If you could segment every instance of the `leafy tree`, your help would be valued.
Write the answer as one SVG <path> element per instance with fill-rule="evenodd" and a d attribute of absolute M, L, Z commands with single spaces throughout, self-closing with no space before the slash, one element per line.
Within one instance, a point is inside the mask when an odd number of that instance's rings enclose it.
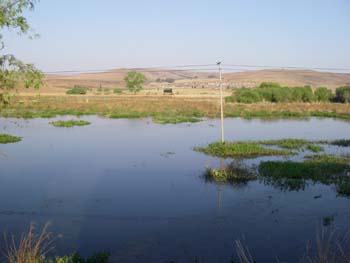
<path fill-rule="evenodd" d="M 338 88 L 337 87 L 336 92 L 335 101 L 338 102 L 346 103 L 346 102 L 350 103 L 350 86 L 343 86 Z"/>
<path fill-rule="evenodd" d="M 132 71 L 128 72 L 124 79 L 126 85 L 130 92 L 134 92 L 134 93 L 138 92 L 143 89 L 142 84 L 146 81 L 146 77 L 141 73 L 135 71 Z"/>
<path fill-rule="evenodd" d="M 327 87 L 320 87 L 316 89 L 314 93 L 315 100 L 321 102 L 327 102 L 331 100 L 333 96 L 333 95 L 331 90 L 326 88 Z"/>
<path fill-rule="evenodd" d="M 31 64 L 26 64 L 19 60 L 13 54 L 0 54 L 0 105 L 4 103 L 8 103 L 10 99 L 10 91 L 15 88 L 18 83 L 23 83 L 26 88 L 32 87 L 38 89 L 42 84 L 42 80 L 43 74 Z M 31 38 L 37 35 L 31 35 L 32 30 L 26 19 L 22 14 L 26 10 L 33 11 L 36 0 L 0 0 L 0 28 L 1 32 L 5 30 L 15 30 L 19 34 L 27 34 Z M 4 49 L 5 45 L 2 34 L 0 32 L 0 51 Z"/>
<path fill-rule="evenodd" d="M 262 97 L 260 95 L 255 89 L 241 88 L 239 89 L 237 89 L 234 95 L 235 98 L 237 102 L 244 103 L 253 103 L 260 102 L 262 101 Z"/>

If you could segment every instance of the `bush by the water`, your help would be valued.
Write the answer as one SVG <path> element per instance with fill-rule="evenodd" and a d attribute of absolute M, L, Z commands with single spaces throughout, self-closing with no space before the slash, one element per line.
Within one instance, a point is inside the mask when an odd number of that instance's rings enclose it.
<path fill-rule="evenodd" d="M 336 89 L 335 98 L 333 99 L 337 102 L 345 103 L 349 103 L 350 101 L 350 86 L 344 86 Z"/>
<path fill-rule="evenodd" d="M 235 94 L 235 100 L 232 100 L 242 103 L 253 103 L 260 102 L 262 101 L 262 97 L 260 95 L 256 90 L 245 88 L 240 88 L 242 89 L 238 89 Z M 227 99 L 225 100 L 229 102 L 232 97 L 225 98 Z"/>
<path fill-rule="evenodd" d="M 235 89 L 231 96 L 226 97 L 226 102 L 252 103 L 263 102 L 263 101 L 276 103 L 279 102 L 315 102 L 313 101 L 322 102 L 342 102 L 340 103 L 350 102 L 350 86 L 339 87 L 334 95 L 331 89 L 324 87 L 320 87 L 314 90 L 310 86 L 298 87 L 284 87 L 277 83 L 271 82 L 263 82 L 258 86 L 254 88 L 241 88 Z"/>
<path fill-rule="evenodd" d="M 314 93 L 315 99 L 316 101 L 323 102 L 328 102 L 332 100 L 333 96 L 333 94 L 331 90 L 326 88 L 327 87 L 319 87 L 321 88 L 317 88 Z"/>
<path fill-rule="evenodd" d="M 87 88 L 75 85 L 74 87 L 66 92 L 66 94 L 75 95 L 85 95 L 87 92 Z"/>

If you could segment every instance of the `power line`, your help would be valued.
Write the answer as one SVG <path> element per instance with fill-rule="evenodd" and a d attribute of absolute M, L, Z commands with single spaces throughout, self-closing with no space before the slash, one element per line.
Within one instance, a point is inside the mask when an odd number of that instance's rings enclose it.
<path fill-rule="evenodd" d="M 166 72 L 170 70 L 177 72 L 198 71 L 202 71 L 213 72 L 217 71 L 216 64 L 204 64 L 196 65 L 187 65 L 165 66 L 150 67 L 118 68 L 99 69 L 81 70 L 76 70 L 48 71 L 43 73 L 48 75 L 67 74 L 85 74 L 94 73 L 115 74 L 115 70 L 124 71 L 130 71 L 130 70 L 146 72 Z M 303 70 L 338 71 L 350 71 L 350 68 L 338 68 L 316 67 L 287 66 L 256 65 L 246 64 L 222 64 L 222 70 L 227 71 L 238 71 L 247 70 L 247 68 L 254 69 L 287 69 L 296 70 L 298 69 Z"/>
<path fill-rule="evenodd" d="M 260 68 L 279 69 L 301 69 L 318 70 L 322 70 L 341 71 L 350 71 L 350 68 L 336 68 L 318 67 L 311 67 L 293 66 L 280 66 L 262 65 L 251 65 L 233 64 L 235 65 L 229 64 L 224 64 L 223 67 L 230 67 L 249 68 Z"/>
<path fill-rule="evenodd" d="M 79 70 L 65 70 L 49 71 L 43 72 L 46 74 L 67 73 L 98 73 L 102 72 L 106 73 L 110 71 L 121 70 L 131 70 L 149 72 L 166 71 L 166 69 L 169 69 L 181 71 L 181 67 L 182 68 L 194 68 L 191 70 L 216 70 L 216 68 L 206 69 L 201 68 L 204 67 L 213 67 L 217 65 L 215 64 L 202 64 L 198 65 L 184 65 L 166 66 L 162 66 L 142 67 L 136 67 L 132 68 L 128 67 L 124 68 L 117 68 L 99 69 Z M 184 69 L 182 71 L 187 71 L 190 69 Z M 201 67 L 199 68 L 196 67 Z"/>

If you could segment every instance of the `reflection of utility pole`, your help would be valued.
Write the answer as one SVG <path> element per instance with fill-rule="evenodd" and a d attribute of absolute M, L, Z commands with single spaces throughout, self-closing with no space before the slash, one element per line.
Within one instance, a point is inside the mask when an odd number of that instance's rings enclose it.
<path fill-rule="evenodd" d="M 218 185 L 218 209 L 221 209 L 222 205 L 222 186 L 220 182 Z"/>
<path fill-rule="evenodd" d="M 220 182 L 218 184 L 218 209 L 221 209 L 222 207 L 222 186 Z M 220 162 L 220 170 L 221 170 L 225 169 L 224 164 L 225 166 L 223 159 L 221 159 Z"/>
<path fill-rule="evenodd" d="M 218 67 L 219 71 L 219 78 L 220 96 L 220 102 L 221 120 L 221 142 L 224 143 L 224 122 L 223 105 L 223 99 L 222 82 L 222 75 L 221 66 L 221 62 L 217 62 Z"/>

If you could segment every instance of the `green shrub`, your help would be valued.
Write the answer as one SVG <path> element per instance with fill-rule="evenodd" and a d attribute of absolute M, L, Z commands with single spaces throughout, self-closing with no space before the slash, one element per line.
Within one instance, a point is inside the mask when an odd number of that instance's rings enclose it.
<path fill-rule="evenodd" d="M 309 86 L 304 86 L 302 89 L 303 93 L 302 94 L 302 102 L 312 102 L 314 99 L 314 95 L 311 87 Z"/>
<path fill-rule="evenodd" d="M 314 95 L 315 100 L 321 102 L 327 102 L 332 100 L 333 95 L 331 90 L 326 88 L 327 87 L 320 87 L 315 90 Z"/>
<path fill-rule="evenodd" d="M 235 91 L 234 98 L 231 98 L 238 102 L 243 103 L 253 103 L 260 102 L 262 101 L 262 97 L 260 95 L 257 91 L 253 89 L 242 88 Z"/>
<path fill-rule="evenodd" d="M 73 95 L 85 95 L 87 92 L 87 88 L 75 85 L 74 87 L 66 92 L 66 94 Z"/>
<path fill-rule="evenodd" d="M 336 92 L 334 100 L 337 102 L 345 103 L 349 103 L 350 101 L 350 86 L 344 86 L 336 89 Z"/>
<path fill-rule="evenodd" d="M 264 100 L 270 102 L 276 102 L 276 95 L 282 87 L 277 83 L 269 82 L 262 82 L 256 89 L 257 91 Z"/>
<path fill-rule="evenodd" d="M 114 88 L 116 89 L 113 89 L 113 93 L 116 94 L 121 94 L 122 93 L 122 89 L 118 88 Z"/>
<path fill-rule="evenodd" d="M 314 95 L 311 87 L 309 86 L 306 86 L 302 87 L 295 87 L 291 89 L 291 101 L 296 102 L 312 102 L 314 99 Z"/>
<path fill-rule="evenodd" d="M 270 102 L 288 102 L 292 100 L 292 92 L 290 88 L 288 87 L 283 87 L 278 84 L 279 83 L 267 82 L 262 82 L 256 89 L 257 91 L 264 100 Z"/>

